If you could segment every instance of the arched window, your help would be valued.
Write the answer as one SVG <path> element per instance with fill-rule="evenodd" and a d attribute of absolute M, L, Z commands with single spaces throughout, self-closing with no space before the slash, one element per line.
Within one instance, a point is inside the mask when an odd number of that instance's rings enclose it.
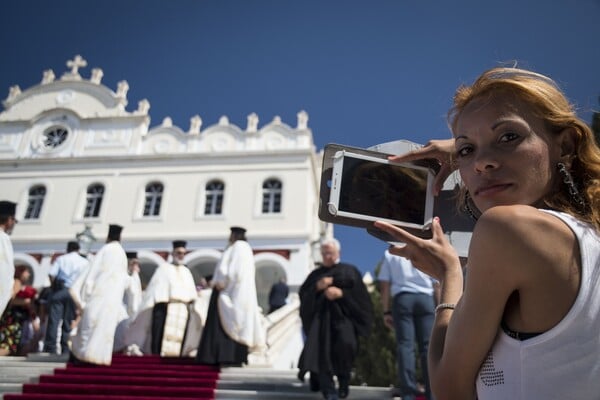
<path fill-rule="evenodd" d="M 207 183 L 205 189 L 206 196 L 205 201 L 205 208 L 204 215 L 218 215 L 222 214 L 222 207 L 224 195 L 224 183 L 220 181 L 215 180 Z"/>
<path fill-rule="evenodd" d="M 93 184 L 88 186 L 86 200 L 86 204 L 84 214 L 84 218 L 91 217 L 98 217 L 99 215 L 103 197 L 104 193 L 104 186 L 101 184 Z"/>
<path fill-rule="evenodd" d="M 24 219 L 28 220 L 39 219 L 45 197 L 46 193 L 46 188 L 42 185 L 37 185 L 30 188 L 29 192 L 28 203 L 24 218 Z"/>
<path fill-rule="evenodd" d="M 263 184 L 262 211 L 264 213 L 277 213 L 281 212 L 282 182 L 276 179 L 268 179 Z"/>
<path fill-rule="evenodd" d="M 145 190 L 145 195 L 144 216 L 157 216 L 160 214 L 160 210 L 162 199 L 164 187 L 162 183 L 156 182 L 147 184 Z"/>

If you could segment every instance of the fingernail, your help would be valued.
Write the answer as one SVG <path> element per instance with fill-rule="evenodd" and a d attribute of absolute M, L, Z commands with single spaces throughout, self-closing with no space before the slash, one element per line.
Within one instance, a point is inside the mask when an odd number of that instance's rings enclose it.
<path fill-rule="evenodd" d="M 434 216 L 434 220 L 439 223 L 440 222 L 440 218 L 436 216 L 435 218 Z"/>

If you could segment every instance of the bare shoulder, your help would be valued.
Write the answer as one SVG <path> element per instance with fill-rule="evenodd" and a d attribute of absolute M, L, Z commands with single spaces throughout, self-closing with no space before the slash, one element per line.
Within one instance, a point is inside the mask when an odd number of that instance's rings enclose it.
<path fill-rule="evenodd" d="M 492 235 L 498 239 L 513 240 L 519 241 L 519 238 L 523 239 L 529 237 L 535 239 L 532 244 L 538 243 L 544 238 L 557 240 L 562 239 L 574 238 L 574 234 L 564 222 L 555 216 L 530 206 L 520 205 L 511 205 L 509 206 L 500 206 L 494 207 L 488 210 L 481 216 L 476 225 L 474 233 L 485 236 Z"/>
<path fill-rule="evenodd" d="M 485 212 L 478 221 L 475 227 L 471 244 L 471 249 L 476 253 L 483 252 L 482 257 L 501 260 L 518 265 L 521 270 L 524 265 L 541 266 L 568 261 L 568 257 L 572 255 L 577 242 L 575 235 L 565 223 L 555 216 L 530 206 L 518 205 L 493 207 Z"/>

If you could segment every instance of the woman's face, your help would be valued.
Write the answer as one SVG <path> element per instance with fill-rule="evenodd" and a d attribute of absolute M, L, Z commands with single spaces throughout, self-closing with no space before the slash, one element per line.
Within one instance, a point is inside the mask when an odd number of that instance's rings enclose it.
<path fill-rule="evenodd" d="M 557 140 L 557 135 L 553 136 L 545 129 L 542 121 L 531 113 L 528 105 L 505 96 L 498 96 L 490 101 L 475 99 L 465 108 L 458 118 L 454 132 L 457 164 L 463 181 L 478 209 L 483 212 L 492 207 L 499 205 L 521 204 L 538 206 L 542 198 L 552 190 L 557 163 L 560 159 L 560 147 Z"/>
<path fill-rule="evenodd" d="M 26 284 L 29 280 L 31 276 L 31 274 L 29 270 L 25 268 L 19 277 L 19 280 L 24 284 Z"/>

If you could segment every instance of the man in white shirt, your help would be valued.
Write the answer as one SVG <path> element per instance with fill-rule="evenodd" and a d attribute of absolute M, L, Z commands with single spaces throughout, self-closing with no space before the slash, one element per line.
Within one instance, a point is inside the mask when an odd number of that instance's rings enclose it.
<path fill-rule="evenodd" d="M 437 285 L 432 278 L 415 268 L 410 260 L 392 254 L 386 250 L 379 274 L 378 279 L 380 283 L 381 299 L 384 315 L 384 322 L 387 327 L 395 330 L 397 345 L 396 355 L 400 387 L 395 391 L 404 400 L 413 400 L 422 393 L 417 384 L 416 369 L 415 341 L 417 343 L 423 378 L 425 385 L 425 395 L 428 400 L 432 400 L 427 370 L 427 358 L 429 339 L 433 325 L 435 304 L 434 297 L 434 289 Z M 390 308 L 390 298 L 392 298 L 392 305 Z"/>
<path fill-rule="evenodd" d="M 66 254 L 59 256 L 52 265 L 49 272 L 51 283 L 51 290 L 48 302 L 48 319 L 44 344 L 44 352 L 55 354 L 66 354 L 68 350 L 68 341 L 72 322 L 76 316 L 75 305 L 69 292 L 69 289 L 81 273 L 87 268 L 89 264 L 88 260 L 79 253 L 80 245 L 75 241 L 68 241 Z M 57 348 L 57 337 L 59 324 L 62 320 L 61 343 L 60 353 Z"/>
<path fill-rule="evenodd" d="M 1 316 L 12 296 L 15 269 L 14 266 L 14 254 L 12 244 L 9 236 L 12 232 L 14 225 L 18 222 L 15 217 L 16 211 L 16 203 L 9 201 L 0 201 L 0 314 Z"/>

